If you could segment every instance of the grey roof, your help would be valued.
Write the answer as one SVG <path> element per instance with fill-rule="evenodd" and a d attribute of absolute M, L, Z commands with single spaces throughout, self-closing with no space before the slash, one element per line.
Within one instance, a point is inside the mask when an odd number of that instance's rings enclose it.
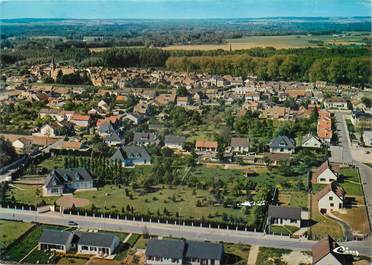
<path fill-rule="evenodd" d="M 149 161 L 152 159 L 144 147 L 138 146 L 123 146 L 118 148 L 111 158 L 111 160 L 120 160 L 120 161 L 128 159 L 137 159 L 141 158 L 146 160 Z"/>
<path fill-rule="evenodd" d="M 274 138 L 270 144 L 270 147 L 273 148 L 280 148 L 284 147 L 289 148 L 295 148 L 294 143 L 294 141 L 286 136 L 279 136 L 275 138 Z"/>
<path fill-rule="evenodd" d="M 186 241 L 187 247 L 185 255 L 185 257 L 190 258 L 211 259 L 217 260 L 221 260 L 224 252 L 224 248 L 222 244 L 206 242 L 192 241 Z"/>
<path fill-rule="evenodd" d="M 48 187 L 59 186 L 63 185 L 66 183 L 72 182 L 87 181 L 91 181 L 92 177 L 90 173 L 84 168 L 72 168 L 70 169 L 58 169 L 52 170 L 52 171 L 47 177 L 45 181 L 45 185 Z"/>
<path fill-rule="evenodd" d="M 233 137 L 232 139 L 231 137 L 231 147 L 249 147 L 249 142 L 248 138 Z"/>
<path fill-rule="evenodd" d="M 316 136 L 311 133 L 309 133 L 305 135 L 302 140 L 302 143 L 304 143 L 313 138 L 314 138 L 318 141 L 320 141 L 317 136 Z"/>
<path fill-rule="evenodd" d="M 148 143 L 155 143 L 157 139 L 157 135 L 155 133 L 137 132 L 135 134 L 134 132 L 133 142 L 136 143 L 143 143 L 141 142 Z"/>
<path fill-rule="evenodd" d="M 109 142 L 121 142 L 123 140 L 120 136 L 116 131 L 115 131 L 111 132 L 111 133 L 107 135 L 102 137 L 104 141 Z"/>
<path fill-rule="evenodd" d="M 111 133 L 115 131 L 114 127 L 112 126 L 111 122 L 106 122 L 104 123 L 100 126 L 98 127 L 97 131 L 100 133 Z"/>
<path fill-rule="evenodd" d="M 300 220 L 301 218 L 301 208 L 295 207 L 291 207 L 279 206 L 269 205 L 268 212 L 268 217 L 281 218 L 295 219 Z"/>
<path fill-rule="evenodd" d="M 101 233 L 83 232 L 77 231 L 79 232 L 75 232 L 75 234 L 77 238 L 77 244 L 82 245 L 94 246 L 99 247 L 111 247 L 112 243 L 117 240 L 119 240 L 119 238 L 113 234 L 107 233 Z"/>
<path fill-rule="evenodd" d="M 71 240 L 73 236 L 73 233 L 66 231 L 60 230 L 56 230 L 44 229 L 42 234 L 38 242 L 41 243 L 55 244 L 60 245 L 64 245 L 68 244 Z"/>
<path fill-rule="evenodd" d="M 185 244 L 185 242 L 181 240 L 166 240 L 150 239 L 148 242 L 145 254 L 147 255 L 145 256 L 162 257 L 169 258 L 182 259 L 184 254 Z"/>
<path fill-rule="evenodd" d="M 164 137 L 164 142 L 167 146 L 168 144 L 171 145 L 183 145 L 183 144 L 186 140 L 187 139 L 183 136 L 168 135 Z"/>

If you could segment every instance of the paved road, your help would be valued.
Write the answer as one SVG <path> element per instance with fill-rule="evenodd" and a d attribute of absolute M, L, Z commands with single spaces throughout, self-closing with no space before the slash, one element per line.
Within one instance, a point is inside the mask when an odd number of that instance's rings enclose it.
<path fill-rule="evenodd" d="M 252 245 L 257 245 L 269 247 L 302 250 L 309 250 L 317 242 L 304 239 L 293 239 L 286 237 L 273 236 L 260 233 L 249 232 L 230 230 L 223 230 L 195 227 L 170 225 L 135 221 L 129 221 L 112 219 L 88 217 L 84 216 L 64 215 L 57 213 L 48 213 L 38 214 L 35 212 L 10 209 L 0 208 L 0 219 L 21 220 L 28 222 L 35 221 L 42 223 L 61 225 L 66 225 L 69 220 L 77 222 L 81 228 L 97 229 L 135 233 L 142 233 L 147 232 L 154 235 L 184 238 L 191 240 L 205 240 L 215 242 L 221 241 L 235 243 L 244 243 Z M 371 251 L 372 247 L 372 240 L 367 241 L 353 242 L 346 242 L 342 244 L 354 250 L 358 250 L 362 255 L 372 255 Z"/>
<path fill-rule="evenodd" d="M 352 163 L 358 167 L 360 174 L 366 201 L 369 216 L 370 224 L 372 224 L 372 168 L 358 161 L 358 156 L 353 156 L 353 153 L 345 119 L 345 113 L 340 112 L 336 112 L 335 115 L 337 128 L 339 132 L 338 135 L 339 135 L 340 147 L 342 150 L 341 161 L 337 161 L 335 162 L 348 163 Z M 337 152 L 332 152 L 332 157 L 338 157 Z M 372 158 L 371 161 L 372 164 Z"/>

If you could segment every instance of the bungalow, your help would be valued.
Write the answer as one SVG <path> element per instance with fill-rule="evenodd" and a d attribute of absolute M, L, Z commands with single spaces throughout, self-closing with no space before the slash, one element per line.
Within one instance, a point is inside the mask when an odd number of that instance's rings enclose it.
<path fill-rule="evenodd" d="M 232 139 L 231 137 L 231 145 L 230 143 L 231 148 L 231 152 L 238 153 L 247 153 L 249 150 L 249 142 L 248 138 L 233 137 Z"/>
<path fill-rule="evenodd" d="M 272 140 L 269 146 L 270 148 L 270 152 L 273 153 L 284 153 L 291 154 L 295 152 L 295 149 L 294 140 L 289 138 L 286 136 L 278 136 Z"/>
<path fill-rule="evenodd" d="M 91 116 L 89 115 L 74 114 L 69 121 L 79 127 L 86 128 L 84 127 L 89 127 L 91 122 Z"/>
<path fill-rule="evenodd" d="M 330 265 L 328 264 L 337 265 L 348 265 L 352 264 L 353 260 L 353 256 L 349 254 L 341 254 L 334 251 L 335 249 L 340 247 L 336 241 L 328 235 L 326 237 L 315 244 L 313 245 L 312 250 L 313 265 Z"/>
<path fill-rule="evenodd" d="M 312 133 L 309 133 L 305 135 L 302 140 L 302 147 L 319 148 L 321 147 L 322 143 L 318 137 L 313 135 Z"/>
<path fill-rule="evenodd" d="M 77 253 L 81 254 L 85 254 L 103 256 L 111 256 L 115 251 L 119 245 L 120 241 L 118 237 L 112 234 L 108 233 L 101 233 L 81 232 L 79 231 L 74 233 L 75 235 L 75 240 L 77 241 L 76 245 L 77 249 Z"/>
<path fill-rule="evenodd" d="M 68 231 L 60 230 L 55 230 L 45 229 L 42 234 L 39 240 L 38 241 L 38 249 L 44 251 L 52 251 L 64 253 L 70 251 L 74 234 Z"/>
<path fill-rule="evenodd" d="M 301 208 L 296 207 L 292 207 L 280 206 L 269 205 L 268 211 L 267 224 L 270 225 L 280 225 L 284 226 L 285 225 L 292 226 L 301 227 Z"/>
<path fill-rule="evenodd" d="M 93 179 L 91 174 L 84 168 L 71 168 L 69 169 L 55 169 L 46 177 L 44 186 L 43 187 L 43 192 L 44 196 L 57 196 L 67 192 L 71 192 L 78 189 L 93 189 Z"/>
<path fill-rule="evenodd" d="M 122 167 L 138 165 L 147 165 L 151 164 L 151 158 L 150 156 L 144 147 L 138 146 L 122 146 L 124 147 L 119 147 L 110 159 L 110 160 L 115 161 L 117 161 L 121 162 Z"/>
<path fill-rule="evenodd" d="M 164 139 L 164 146 L 173 149 L 177 149 L 182 150 L 183 148 L 183 144 L 185 143 L 186 139 L 184 136 L 166 135 Z"/>
<path fill-rule="evenodd" d="M 156 134 L 155 133 L 137 132 L 135 132 L 133 138 L 133 143 L 140 146 L 155 145 L 159 143 L 159 141 Z"/>
<path fill-rule="evenodd" d="M 174 264 L 209 265 L 218 265 L 221 263 L 224 253 L 224 248 L 222 244 L 206 242 L 182 240 L 168 240 L 150 239 L 147 245 L 146 252 L 145 252 L 147 264 L 150 265 Z"/>
<path fill-rule="evenodd" d="M 197 140 L 195 144 L 196 151 L 199 152 L 217 152 L 218 145 L 217 141 L 198 140 Z"/>
<path fill-rule="evenodd" d="M 317 170 L 313 173 L 312 177 L 311 182 L 315 184 L 315 183 L 324 184 L 329 184 L 333 182 L 333 181 L 337 181 L 337 176 L 330 168 L 328 160 L 326 160 L 321 166 L 317 168 Z"/>
<path fill-rule="evenodd" d="M 343 98 L 339 97 L 331 97 L 333 98 L 325 99 L 324 103 L 324 107 L 327 109 L 331 109 L 346 110 L 348 109 L 348 105 L 347 101 Z"/>
<path fill-rule="evenodd" d="M 68 231 L 60 230 L 44 229 L 42 234 L 38 242 L 38 249 L 45 251 L 53 251 L 57 252 L 66 253 L 70 251 L 76 251 L 77 254 L 93 255 L 97 256 L 102 257 L 112 256 L 118 248 L 120 241 L 118 237 L 112 234 L 108 233 L 98 233 L 75 231 L 72 232 Z"/>
<path fill-rule="evenodd" d="M 345 192 L 341 185 L 336 181 L 334 181 L 330 184 L 329 184 L 321 190 L 316 194 L 316 198 L 318 202 L 318 208 L 320 212 L 324 214 L 338 209 L 343 208 L 344 199 L 345 195 Z"/>

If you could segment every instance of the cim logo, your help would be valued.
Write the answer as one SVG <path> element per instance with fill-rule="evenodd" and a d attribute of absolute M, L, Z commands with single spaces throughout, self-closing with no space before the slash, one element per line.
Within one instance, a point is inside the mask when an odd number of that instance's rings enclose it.
<path fill-rule="evenodd" d="M 348 247 L 340 246 L 334 249 L 333 250 L 334 253 L 336 253 L 344 255 L 352 255 L 357 257 L 359 256 L 359 252 L 358 251 L 354 251 L 350 250 L 349 249 Z"/>

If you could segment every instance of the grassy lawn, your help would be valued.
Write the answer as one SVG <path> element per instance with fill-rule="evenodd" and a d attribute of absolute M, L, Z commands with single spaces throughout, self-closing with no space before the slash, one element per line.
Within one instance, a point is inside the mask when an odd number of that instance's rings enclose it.
<path fill-rule="evenodd" d="M 43 201 L 44 201 L 48 204 L 53 204 L 55 200 L 59 198 L 60 197 L 42 197 L 42 186 L 40 185 L 33 185 L 17 184 L 15 185 L 10 187 L 6 193 L 6 198 L 10 199 L 14 196 L 15 200 L 19 203 L 23 203 L 28 204 L 35 205 L 35 203 L 39 203 Z"/>
<path fill-rule="evenodd" d="M 308 199 L 308 196 L 306 192 L 304 191 L 280 191 L 279 194 L 279 203 L 284 206 L 301 207 L 299 208 L 307 209 L 308 207 L 307 203 Z"/>
<path fill-rule="evenodd" d="M 333 221 L 329 219 L 324 217 L 319 213 L 318 208 L 316 201 L 315 196 L 312 196 L 312 204 L 311 219 L 317 223 L 312 226 L 311 225 L 310 232 L 311 235 L 313 240 L 321 239 L 328 234 L 335 239 L 343 239 L 344 237 L 342 230 L 342 229 L 338 224 Z"/>
<path fill-rule="evenodd" d="M 141 235 L 136 235 L 136 240 L 133 246 L 136 249 L 145 249 L 147 245 L 148 239 L 146 239 Z"/>
<path fill-rule="evenodd" d="M 291 250 L 285 249 L 279 249 L 263 247 L 260 247 L 257 259 L 256 264 L 265 265 L 271 265 L 273 264 L 284 265 L 285 263 L 281 261 L 281 256 L 284 254 L 288 254 L 292 251 Z"/>
<path fill-rule="evenodd" d="M 55 156 L 48 158 L 44 160 L 39 164 L 36 166 L 40 168 L 45 168 L 49 170 L 55 169 L 56 168 L 60 168 L 64 166 L 64 163 L 63 156 Z"/>
<path fill-rule="evenodd" d="M 360 183 L 360 179 L 358 174 L 357 169 L 349 167 L 350 168 L 346 168 L 342 169 L 340 173 L 342 177 L 343 181 L 341 185 L 344 188 L 347 195 L 361 196 L 363 195 L 362 190 L 362 188 Z"/>
<path fill-rule="evenodd" d="M 222 244 L 224 245 L 225 255 L 226 253 L 229 258 L 229 264 L 247 264 L 247 262 L 249 254 L 250 249 L 250 245 L 238 244 L 226 243 Z"/>
<path fill-rule="evenodd" d="M 6 248 L 11 243 L 21 236 L 33 226 L 33 224 L 29 223 L 20 222 L 14 221 L 0 220 L 0 238 L 1 246 Z"/>
<path fill-rule="evenodd" d="M 150 193 L 145 193 L 142 189 L 137 190 L 129 189 L 132 196 L 126 196 L 124 189 L 113 185 L 107 185 L 97 191 L 93 191 L 79 192 L 77 196 L 81 198 L 89 199 L 95 206 L 102 209 L 106 206 L 106 211 L 121 213 L 123 207 L 126 211 L 127 204 L 134 208 L 135 213 L 157 215 L 159 211 L 162 216 L 165 208 L 169 212 L 169 216 L 175 217 L 177 212 L 180 213 L 181 218 L 190 218 L 199 219 L 203 218 L 216 221 L 222 221 L 222 212 L 230 216 L 241 217 L 245 219 L 250 224 L 252 220 L 252 215 L 245 215 L 242 210 L 238 209 L 226 208 L 222 206 L 213 206 L 214 199 L 212 194 L 205 190 L 195 189 L 184 186 L 176 186 L 172 187 L 162 186 L 158 186 L 154 187 L 154 191 Z M 196 207 L 197 201 L 202 202 L 202 207 Z"/>
<path fill-rule="evenodd" d="M 64 227 L 45 225 L 40 225 L 32 228 L 32 230 L 21 240 L 17 244 L 13 245 L 8 249 L 4 255 L 3 259 L 10 261 L 19 261 L 29 253 L 38 243 L 38 241 L 44 229 L 64 229 Z M 29 263 L 33 264 L 37 263 L 46 264 L 48 263 L 49 257 L 48 253 L 42 252 L 44 251 L 34 250 L 24 261 L 25 263 Z"/>
<path fill-rule="evenodd" d="M 290 235 L 299 230 L 299 228 L 294 226 L 288 226 L 272 225 L 271 228 L 271 233 L 285 235 Z"/>

